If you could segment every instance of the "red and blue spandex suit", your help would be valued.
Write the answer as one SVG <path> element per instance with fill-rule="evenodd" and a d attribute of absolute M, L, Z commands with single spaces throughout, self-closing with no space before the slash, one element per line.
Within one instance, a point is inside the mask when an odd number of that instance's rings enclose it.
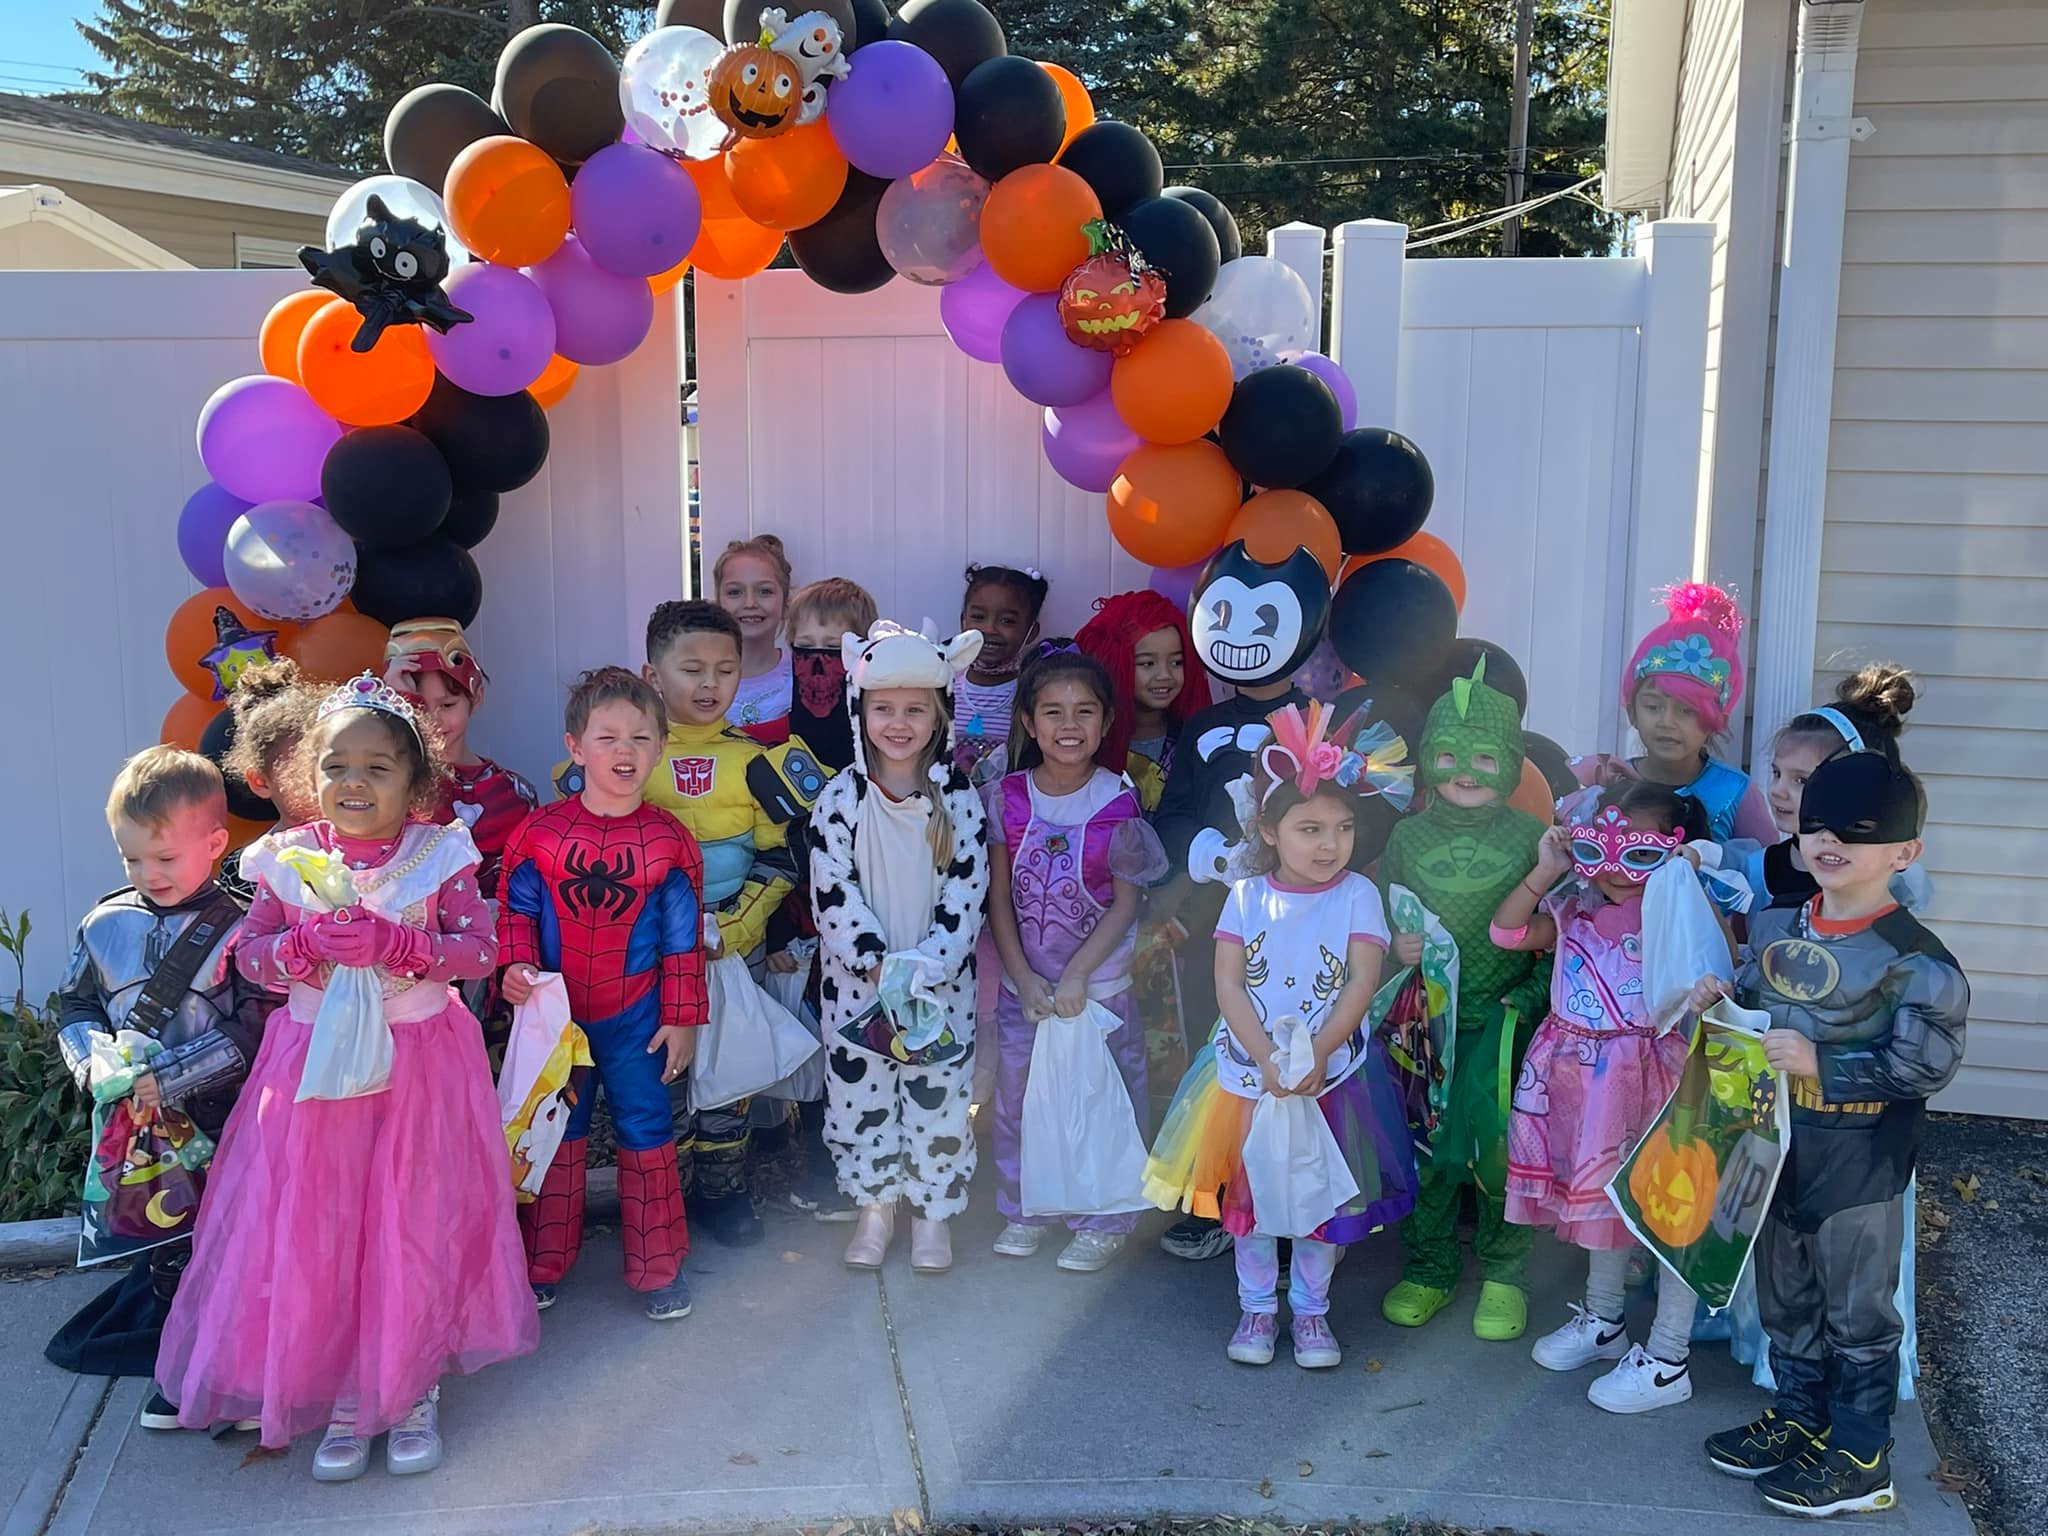
<path fill-rule="evenodd" d="M 672 815 L 645 805 L 626 817 L 599 817 L 573 796 L 531 814 L 507 844 L 500 935 L 502 961 L 562 973 L 574 1018 L 586 1034 L 617 1133 L 619 1192 L 628 1284 L 640 1291 L 658 1290 L 674 1280 L 689 1246 L 662 1053 L 647 1050 L 657 1027 L 701 1027 L 708 1013 L 701 928 L 702 857 L 697 843 Z M 538 1199 L 520 1210 L 532 1282 L 555 1284 L 574 1262 L 582 1235 L 588 1129 L 596 1098 L 593 1090 L 577 1102 Z"/>

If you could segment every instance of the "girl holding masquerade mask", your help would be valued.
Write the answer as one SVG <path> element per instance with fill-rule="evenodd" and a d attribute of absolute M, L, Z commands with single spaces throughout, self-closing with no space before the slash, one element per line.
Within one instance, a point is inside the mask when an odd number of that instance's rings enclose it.
<path fill-rule="evenodd" d="M 1671 858 L 1688 857 L 1707 831 L 1707 814 L 1698 799 L 1649 782 L 1627 782 L 1608 789 L 1588 823 L 1550 828 L 1540 844 L 1536 869 L 1502 901 L 1490 932 L 1495 945 L 1525 951 L 1555 948 L 1549 1013 L 1528 1047 L 1514 1094 L 1508 1134 L 1507 1218 L 1520 1225 L 1546 1228 L 1589 1252 L 1586 1300 L 1563 1326 L 1535 1342 L 1532 1357 L 1544 1368 L 1566 1372 L 1601 1360 L 1620 1363 L 1588 1389 L 1589 1400 L 1613 1413 L 1634 1413 L 1690 1399 L 1689 1334 L 1695 1303 L 1691 1290 L 1668 1271 L 1659 1275 L 1657 1312 L 1647 1348 L 1631 1345 L 1622 1319 L 1627 1262 L 1638 1245 L 1609 1202 L 1604 1189 L 1678 1082 L 1689 1043 L 1681 1030 L 1659 1033 L 1645 1003 L 1642 974 L 1642 894 L 1651 874 Z M 1559 880 L 1575 869 L 1581 884 L 1553 891 Z"/>

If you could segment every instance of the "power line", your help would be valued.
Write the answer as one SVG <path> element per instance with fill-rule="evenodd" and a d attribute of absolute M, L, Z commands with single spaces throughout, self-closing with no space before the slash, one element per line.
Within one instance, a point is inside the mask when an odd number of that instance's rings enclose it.
<path fill-rule="evenodd" d="M 1586 178 L 1572 186 L 1484 214 L 1424 227 L 1422 233 L 1456 224 L 1462 226 L 1424 240 L 1410 240 L 1405 247 L 1410 251 L 1434 246 L 1504 222 L 1552 202 L 1573 196 L 1600 179 L 1595 175 Z"/>
<path fill-rule="evenodd" d="M 1322 157 L 1288 160 L 1250 160 L 1201 162 L 1165 165 L 1162 169 L 1172 172 L 1193 172 L 1234 169 L 1260 170 L 1338 165 L 1346 166 L 1505 159 L 1505 151 L 1487 149 L 1436 151 L 1422 154 L 1356 157 Z M 1530 154 L 1566 154 L 1589 153 L 1603 146 L 1583 145 L 1530 147 Z"/>

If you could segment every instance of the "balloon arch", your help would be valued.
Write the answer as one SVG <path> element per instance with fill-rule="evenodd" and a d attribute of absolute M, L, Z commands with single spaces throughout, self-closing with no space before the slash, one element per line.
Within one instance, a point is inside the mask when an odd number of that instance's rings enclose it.
<path fill-rule="evenodd" d="M 1044 409 L 1042 448 L 1064 480 L 1103 496 L 1111 534 L 1183 603 L 1204 561 L 1241 539 L 1252 561 L 1279 564 L 1306 547 L 1336 584 L 1330 635 L 1345 670 L 1393 686 L 1450 655 L 1465 578 L 1451 549 L 1424 531 L 1433 485 L 1421 451 L 1393 431 L 1356 425 L 1356 395 L 1341 368 L 1317 351 L 1319 299 L 1286 264 L 1243 252 L 1230 209 L 1205 190 L 1165 184 L 1160 154 L 1138 128 L 1097 118 L 1084 83 L 1066 69 L 1009 54 L 1001 25 L 977 0 L 909 0 L 892 19 L 880 0 L 832 0 L 794 17 L 748 0 L 662 0 L 657 25 L 619 60 L 587 32 L 551 23 L 520 32 L 501 53 L 492 102 L 451 84 L 421 85 L 392 108 L 384 133 L 389 170 L 345 191 L 328 218 L 326 248 L 300 252 L 314 285 L 274 305 L 257 341 L 263 371 L 222 385 L 201 410 L 197 447 L 211 479 L 184 504 L 177 543 L 202 590 L 171 618 L 166 655 L 186 692 L 164 721 L 163 739 L 223 751 L 226 695 L 251 661 L 286 653 L 317 678 L 381 667 L 388 625 L 425 615 L 474 620 L 483 588 L 471 551 L 493 528 L 500 498 L 537 475 L 549 450 L 547 410 L 573 390 L 580 371 L 628 356 L 651 328 L 655 299 L 691 269 L 734 281 L 765 270 L 783 247 L 819 286 L 851 295 L 900 278 L 937 288 L 947 335 Z"/>

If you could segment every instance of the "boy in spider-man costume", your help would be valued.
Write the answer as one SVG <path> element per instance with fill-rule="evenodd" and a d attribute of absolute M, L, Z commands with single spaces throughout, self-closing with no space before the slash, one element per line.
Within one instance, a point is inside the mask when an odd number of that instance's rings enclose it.
<path fill-rule="evenodd" d="M 646 1294 L 646 1315 L 659 1320 L 688 1316 L 691 1299 L 680 1266 L 689 1248 L 668 1091 L 688 1067 L 707 1008 L 701 928 L 702 855 L 694 838 L 675 818 L 645 803 L 641 795 L 665 734 L 659 697 L 648 683 L 617 667 L 586 673 L 571 692 L 566 714 L 567 743 L 585 781 L 580 793 L 533 813 L 513 836 L 505 854 L 504 908 L 499 923 L 505 994 L 515 1005 L 530 995 L 539 969 L 560 971 L 566 983 L 573 1017 L 585 1030 L 617 1133 L 619 1192 L 628 1285 Z M 576 1104 L 537 1200 L 520 1211 L 536 1303 L 545 1310 L 577 1253 L 582 1235 L 587 1137 L 596 1095 L 587 1092 Z"/>

